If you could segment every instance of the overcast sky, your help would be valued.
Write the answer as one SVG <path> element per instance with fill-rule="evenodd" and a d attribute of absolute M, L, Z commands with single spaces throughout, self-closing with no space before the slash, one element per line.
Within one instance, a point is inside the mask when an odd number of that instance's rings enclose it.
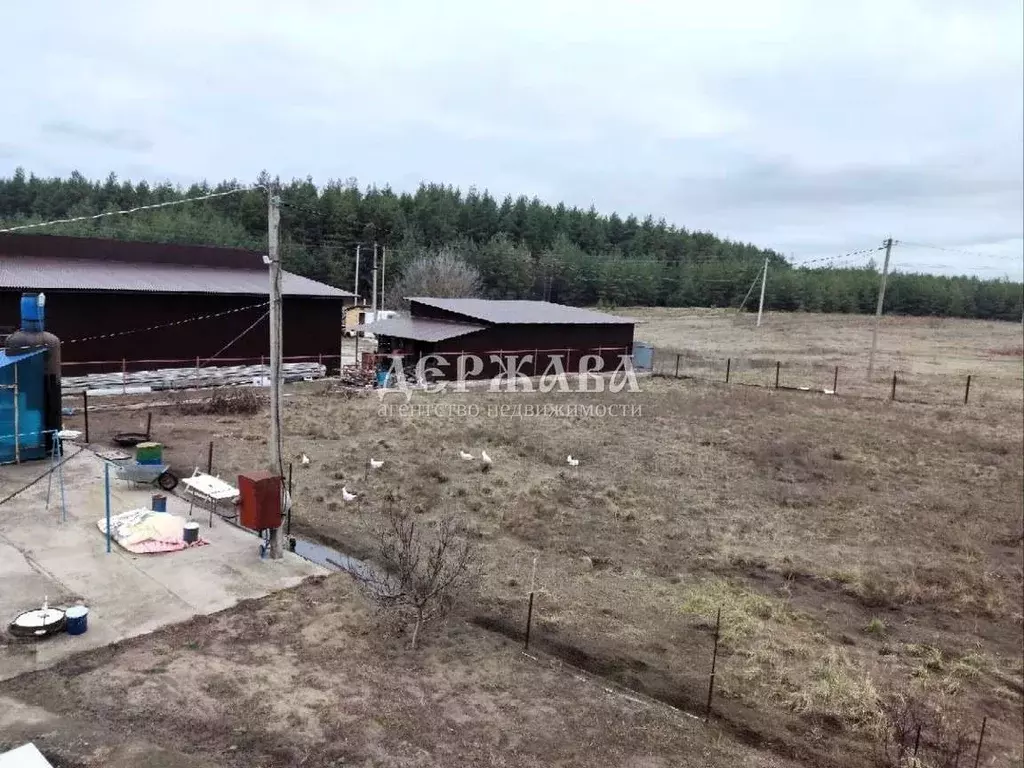
<path fill-rule="evenodd" d="M 409 0 L 293 2 L 53 0 L 7 4 L 4 10 L 4 96 L 0 104 L 0 174 L 20 166 L 41 175 L 87 174 L 183 183 L 235 177 L 248 182 L 263 168 L 283 177 L 344 178 L 412 190 L 421 181 L 437 181 L 588 207 L 655 217 L 793 254 L 797 261 L 879 245 L 886 236 L 953 249 L 896 248 L 895 266 L 1021 278 L 1024 255 L 1024 64 L 1022 0 L 884 0 L 879 2 L 618 0 Z"/>

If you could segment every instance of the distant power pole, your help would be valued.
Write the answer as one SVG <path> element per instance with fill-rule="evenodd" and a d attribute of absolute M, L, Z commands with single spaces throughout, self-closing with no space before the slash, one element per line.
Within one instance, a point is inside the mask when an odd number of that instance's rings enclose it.
<path fill-rule="evenodd" d="M 270 351 L 270 463 L 273 471 L 283 479 L 282 439 L 281 430 L 281 406 L 282 322 L 282 304 L 281 271 L 279 246 L 280 200 L 271 191 L 269 195 L 268 220 L 268 252 L 270 284 L 269 299 Z M 270 532 L 269 551 L 271 559 L 279 559 L 283 557 L 280 528 L 272 528 Z"/>
<path fill-rule="evenodd" d="M 377 276 L 377 267 L 378 247 L 376 241 L 373 246 L 372 286 L 372 318 L 371 322 L 375 322 L 377 318 L 377 305 L 378 298 L 377 291 L 378 287 Z"/>
<path fill-rule="evenodd" d="M 357 243 L 356 250 L 355 271 L 354 292 L 357 302 L 359 295 L 359 277 L 360 255 L 361 245 Z"/>
<path fill-rule="evenodd" d="M 385 282 L 385 276 L 387 247 L 382 245 L 382 255 L 380 287 L 380 307 L 382 311 L 384 307 L 386 293 Z"/>
<path fill-rule="evenodd" d="M 885 254 L 878 295 L 875 320 L 872 333 L 872 339 L 867 376 L 869 382 L 873 376 L 874 362 L 877 346 L 877 340 L 880 321 L 883 311 L 883 307 L 891 250 L 893 242 L 892 237 L 886 239 L 884 243 L 885 249 Z"/>
<path fill-rule="evenodd" d="M 762 281 L 756 326 L 759 327 L 761 326 L 765 297 L 768 266 L 768 256 L 765 259 L 762 277 Z"/>

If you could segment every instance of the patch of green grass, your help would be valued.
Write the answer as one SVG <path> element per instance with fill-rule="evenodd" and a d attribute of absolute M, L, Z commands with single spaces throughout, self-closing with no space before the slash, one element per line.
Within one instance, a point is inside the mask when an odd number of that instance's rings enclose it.
<path fill-rule="evenodd" d="M 807 680 L 800 689 L 788 697 L 788 705 L 797 712 L 811 712 L 837 717 L 859 727 L 875 722 L 878 713 L 879 695 L 870 676 L 860 667 L 852 662 L 844 652 L 834 647 L 814 660 Z"/>
<path fill-rule="evenodd" d="M 711 579 L 692 586 L 685 591 L 681 608 L 686 613 L 700 615 L 713 624 L 720 608 L 721 612 L 720 644 L 735 650 L 766 630 L 766 622 L 786 622 L 794 619 L 794 614 L 783 601 L 756 593 L 744 587 L 725 580 Z"/>
<path fill-rule="evenodd" d="M 854 583 L 858 580 L 859 576 L 855 571 L 843 569 L 838 569 L 827 572 L 827 578 L 839 584 L 850 584 Z"/>
<path fill-rule="evenodd" d="M 881 636 L 885 634 L 887 630 L 887 628 L 884 621 L 877 617 L 873 617 L 864 628 L 865 633 Z"/>

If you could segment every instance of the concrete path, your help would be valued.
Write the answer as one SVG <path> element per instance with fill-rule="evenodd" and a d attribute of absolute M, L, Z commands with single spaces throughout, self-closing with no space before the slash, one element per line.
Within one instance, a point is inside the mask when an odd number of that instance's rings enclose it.
<path fill-rule="evenodd" d="M 134 555 L 113 544 L 111 553 L 106 553 L 106 540 L 96 524 L 104 515 L 103 461 L 87 450 L 70 457 L 64 466 L 67 521 L 60 522 L 60 494 L 55 481 L 48 510 L 46 506 L 47 479 L 0 505 L 0 680 L 50 666 L 75 653 L 152 631 L 162 626 L 226 609 L 243 599 L 261 597 L 327 571 L 289 552 L 280 560 L 259 559 L 259 538 L 214 516 L 212 529 L 207 511 L 197 509 L 193 519 L 200 524 L 200 535 L 211 544 L 175 553 Z M 89 607 L 88 633 L 75 637 L 63 634 L 32 643 L 5 640 L 4 630 L 17 614 L 41 606 L 45 597 L 55 607 L 80 600 Z M 138 491 L 111 477 L 111 514 L 148 506 L 155 487 Z M 49 469 L 46 461 L 0 468 L 5 492 L 25 484 Z M 187 518 L 188 502 L 169 496 L 168 512 Z"/>

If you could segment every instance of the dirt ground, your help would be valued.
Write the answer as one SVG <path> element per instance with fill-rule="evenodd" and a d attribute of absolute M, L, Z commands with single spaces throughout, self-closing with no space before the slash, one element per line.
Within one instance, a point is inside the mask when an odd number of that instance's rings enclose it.
<path fill-rule="evenodd" d="M 413 396 L 411 411 L 397 393 L 381 403 L 375 394 L 331 393 L 326 383 L 290 388 L 286 404 L 286 450 L 295 462 L 295 532 L 359 556 L 373 556 L 371 527 L 389 493 L 430 519 L 449 508 L 461 513 L 486 565 L 465 617 L 497 638 L 521 636 L 532 560 L 539 557 L 534 641 L 540 649 L 588 671 L 688 711 L 701 712 L 706 694 L 715 614 L 723 611 L 716 705 L 723 731 L 777 759 L 797 758 L 809 765 L 869 765 L 875 758 L 874 722 L 887 695 L 916 693 L 960 718 L 970 739 L 976 739 L 983 715 L 988 717 L 982 765 L 1023 765 L 1022 563 L 1022 416 L 1020 325 L 941 321 L 930 338 L 928 321 L 906 320 L 906 342 L 891 342 L 903 332 L 900 319 L 890 319 L 879 346 L 898 349 L 908 370 L 923 370 L 952 350 L 998 392 L 989 402 L 941 406 L 878 401 L 659 378 L 641 379 L 640 393 L 454 393 Z M 185 417 L 174 407 L 154 411 L 154 432 L 179 470 L 205 465 L 207 441 L 215 441 L 214 468 L 229 477 L 264 464 L 267 417 Z M 769 328 L 790 327 L 784 346 L 798 358 L 812 342 L 810 326 L 833 318 L 772 315 Z M 93 441 L 140 423 L 143 411 L 110 410 L 90 415 Z M 491 472 L 457 457 L 460 449 L 493 456 Z M 339 498 L 343 484 L 361 496 L 348 505 Z M 563 409 L 540 417 L 527 410 L 545 404 Z M 923 733 L 924 757 L 941 735 Z M 380 471 L 367 470 L 369 457 L 386 460 Z M 683 349 L 688 337 L 659 343 Z M 845 358 L 851 367 L 863 362 L 856 352 Z M 567 453 L 581 459 L 576 468 L 566 466 Z M 737 334 L 727 318 L 723 339 Z M 654 324 L 637 328 L 643 340 Z"/>
<path fill-rule="evenodd" d="M 667 768 L 671 766 L 794 766 L 742 744 L 714 725 L 707 726 L 656 703 L 629 696 L 567 670 L 549 659 L 523 656 L 517 644 L 456 619 L 439 629 L 429 646 L 416 654 L 378 636 L 372 619 L 348 576 L 316 577 L 300 587 L 105 649 L 85 653 L 51 670 L 27 675 L 1 685 L 0 706 L 0 747 L 32 738 L 59 768 L 168 768 L 320 766 L 581 766 L 635 768 Z"/>

